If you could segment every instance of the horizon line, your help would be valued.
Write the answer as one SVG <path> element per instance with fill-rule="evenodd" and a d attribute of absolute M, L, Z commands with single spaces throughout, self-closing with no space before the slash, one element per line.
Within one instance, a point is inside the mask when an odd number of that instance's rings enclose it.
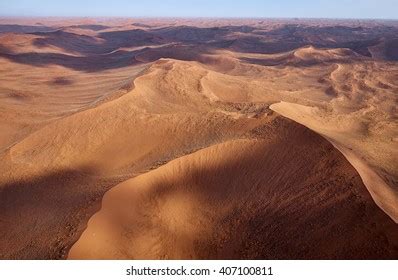
<path fill-rule="evenodd" d="M 0 13 L 0 18 L 39 18 L 43 19 L 48 18 L 52 18 L 69 19 L 67 18 L 76 19 L 85 19 L 89 18 L 94 19 L 160 19 L 222 19 L 254 19 L 258 20 L 265 19 L 281 19 L 304 20 L 370 20 L 393 21 L 398 21 L 398 18 L 371 18 L 369 17 L 361 18 L 337 17 L 264 17 L 234 16 L 222 17 L 214 16 L 210 17 L 202 16 L 110 16 L 72 16 L 74 15 L 63 16 L 55 15 L 57 16 L 34 15 L 1 15 Z"/>

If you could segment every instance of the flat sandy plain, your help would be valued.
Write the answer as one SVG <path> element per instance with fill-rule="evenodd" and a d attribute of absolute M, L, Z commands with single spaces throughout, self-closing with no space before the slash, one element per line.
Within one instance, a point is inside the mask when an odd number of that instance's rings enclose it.
<path fill-rule="evenodd" d="M 398 21 L 237 19 L 120 19 L 0 18 L 0 259 L 389 259 L 398 259 Z"/>

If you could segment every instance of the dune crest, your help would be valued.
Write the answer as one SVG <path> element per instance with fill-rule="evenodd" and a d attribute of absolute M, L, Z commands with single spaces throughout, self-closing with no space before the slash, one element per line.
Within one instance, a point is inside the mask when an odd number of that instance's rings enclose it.
<path fill-rule="evenodd" d="M 270 109 L 309 128 L 323 136 L 327 139 L 342 153 L 358 172 L 373 198 L 378 206 L 392 218 L 398 224 L 398 191 L 392 186 L 387 185 L 381 177 L 362 159 L 356 153 L 349 145 L 349 142 L 345 138 L 349 131 L 339 131 L 337 127 L 327 126 L 320 117 L 319 111 L 315 108 L 286 102 L 282 102 L 270 105 Z M 349 127 L 345 129 L 351 129 Z"/>

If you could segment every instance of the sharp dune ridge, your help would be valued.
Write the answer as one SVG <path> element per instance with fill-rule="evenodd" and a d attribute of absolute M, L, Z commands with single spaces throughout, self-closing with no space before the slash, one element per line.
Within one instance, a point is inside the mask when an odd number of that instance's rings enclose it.
<path fill-rule="evenodd" d="M 398 23 L 378 21 L 365 22 L 270 20 L 124 20 L 52 19 L 38 25 L 34 19 L 0 19 L 0 169 L 0 259 L 366 259 L 396 259 L 398 255 L 398 117 L 397 113 L 398 67 L 396 54 L 392 51 L 398 32 Z"/>
<path fill-rule="evenodd" d="M 388 186 L 378 174 L 367 164 L 365 160 L 358 155 L 350 148 L 341 143 L 347 143 L 343 136 L 347 133 L 334 131 L 323 123 L 321 124 L 322 120 L 314 116 L 306 118 L 305 114 L 311 114 L 312 110 L 309 108 L 300 108 L 300 105 L 281 102 L 282 103 L 272 104 L 270 108 L 284 116 L 289 118 L 310 128 L 326 138 L 342 153 L 358 172 L 376 203 L 397 223 L 398 221 L 398 193 L 396 189 Z"/>

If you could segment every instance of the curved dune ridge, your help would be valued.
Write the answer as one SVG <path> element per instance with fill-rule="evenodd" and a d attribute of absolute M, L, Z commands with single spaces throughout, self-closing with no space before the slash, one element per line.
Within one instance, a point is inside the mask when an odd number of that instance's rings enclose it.
<path fill-rule="evenodd" d="M 303 127 L 277 116 L 268 124 L 252 132 L 256 139 L 235 140 L 216 145 L 177 159 L 157 169 L 124 182 L 110 190 L 104 197 L 101 210 L 90 219 L 88 227 L 69 253 L 71 259 L 181 259 L 290 258 L 331 258 L 392 257 L 396 255 L 397 233 L 394 222 L 384 217 L 384 213 L 375 206 L 356 172 L 338 151 L 323 138 Z M 384 237 L 378 235 L 381 230 Z"/>
<path fill-rule="evenodd" d="M 341 258 L 394 259 L 398 258 L 398 114 L 398 66 L 394 52 L 398 24 L 394 22 L 359 22 L 264 20 L 112 20 L 48 20 L 39 25 L 29 19 L 11 21 L 0 20 L 0 259 L 197 259 L 248 259 L 252 258 L 303 259 L 337 259 Z"/>
<path fill-rule="evenodd" d="M 334 131 L 332 128 L 327 126 L 318 115 L 312 115 L 317 113 L 311 108 L 295 104 L 284 102 L 279 102 L 281 103 L 271 105 L 270 108 L 280 114 L 306 126 L 322 135 L 332 143 L 347 159 L 358 172 L 376 203 L 398 224 L 398 190 L 387 185 L 381 177 L 362 159 L 348 146 L 349 140 L 346 140 L 347 131 Z M 347 130 L 352 129 L 352 127 L 346 127 Z M 341 143 L 346 143 L 345 145 Z"/>

